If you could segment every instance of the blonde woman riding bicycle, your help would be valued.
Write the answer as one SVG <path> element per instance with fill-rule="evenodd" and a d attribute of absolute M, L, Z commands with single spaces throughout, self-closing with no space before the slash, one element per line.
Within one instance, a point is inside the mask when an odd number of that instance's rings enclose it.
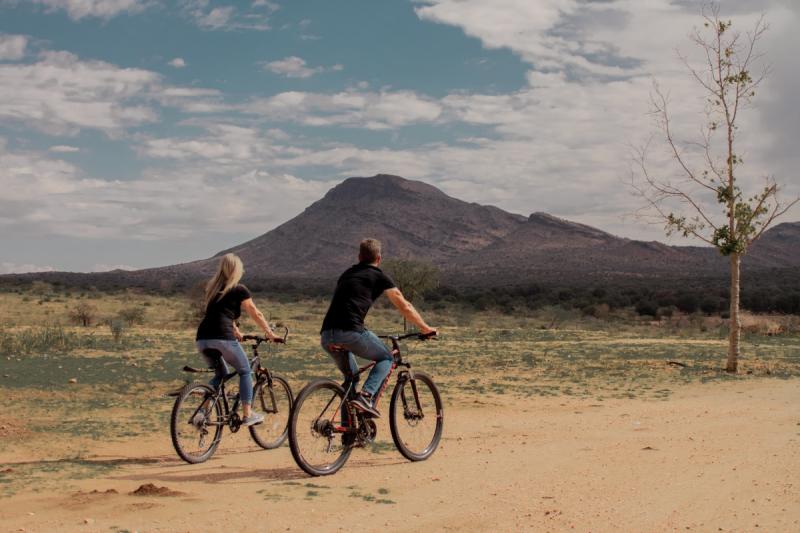
<path fill-rule="evenodd" d="M 275 335 L 261 312 L 257 308 L 248 289 L 244 285 L 239 283 L 244 273 L 243 263 L 239 257 L 229 252 L 221 258 L 217 271 L 207 283 L 205 293 L 205 315 L 198 328 L 196 336 L 196 346 L 198 350 L 215 370 L 215 376 L 210 382 L 211 387 L 217 387 L 228 371 L 227 364 L 231 365 L 239 375 L 239 388 L 243 410 L 242 426 L 250 426 L 263 422 L 265 416 L 252 410 L 253 384 L 250 365 L 247 356 L 239 342 L 243 338 L 235 322 L 244 310 L 264 332 L 266 338 L 273 342 L 283 342 L 283 339 Z M 221 357 L 210 355 L 218 353 Z"/>

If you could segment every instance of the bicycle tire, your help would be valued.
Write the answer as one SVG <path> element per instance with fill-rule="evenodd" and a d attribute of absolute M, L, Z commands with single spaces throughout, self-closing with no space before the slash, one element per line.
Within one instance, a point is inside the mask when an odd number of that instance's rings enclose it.
<path fill-rule="evenodd" d="M 426 373 L 414 371 L 413 385 L 411 378 L 406 374 L 398 380 L 391 396 L 389 418 L 391 432 L 394 443 L 402 455 L 411 461 L 421 461 L 426 459 L 434 453 L 441 439 L 443 428 L 443 407 L 440 394 L 434 382 Z M 420 399 L 420 403 L 429 404 L 433 400 L 435 423 L 430 440 L 423 434 L 421 447 L 412 444 L 401 434 L 409 432 L 411 428 L 419 427 L 419 422 L 424 422 L 424 417 L 419 419 L 414 411 L 420 407 L 416 399 L 422 395 L 420 384 L 424 384 L 430 393 L 430 398 Z M 412 387 L 416 385 L 418 387 L 416 397 Z M 398 420 L 398 416 L 402 417 L 402 420 Z M 431 416 L 430 411 L 426 416 Z M 410 403 L 412 408 L 408 409 Z M 415 421 L 417 425 L 412 425 Z"/>
<path fill-rule="evenodd" d="M 345 391 L 338 383 L 328 379 L 319 379 L 311 382 L 304 387 L 296 397 L 289 424 L 289 443 L 293 458 L 299 467 L 311 476 L 322 476 L 334 474 L 345 464 L 352 451 L 352 446 L 345 443 L 345 433 L 324 434 L 325 430 L 329 430 L 336 417 L 335 413 L 344 397 Z M 310 444 L 306 444 L 306 433 L 312 436 L 311 443 L 324 446 L 327 440 L 327 453 L 331 458 L 330 462 L 312 462 Z M 313 414 L 319 410 L 319 405 L 327 404 L 318 415 Z M 328 412 L 333 413 L 328 418 Z M 330 451 L 333 445 L 334 451 Z"/>
<path fill-rule="evenodd" d="M 274 449 L 279 447 L 287 440 L 289 429 L 289 423 L 294 400 L 291 389 L 287 381 L 280 376 L 272 375 L 272 391 L 275 396 L 276 408 L 280 410 L 276 413 L 269 412 L 273 409 L 272 398 L 265 398 L 264 394 L 268 389 L 266 382 L 254 385 L 253 407 L 258 409 L 266 417 L 263 423 L 249 427 L 250 434 L 254 441 L 261 447 L 265 449 Z M 276 429 L 281 431 L 277 436 L 271 437 Z"/>
<path fill-rule="evenodd" d="M 200 383 L 190 383 L 183 387 L 179 393 L 174 403 L 170 419 L 170 430 L 173 446 L 179 457 L 190 464 L 195 464 L 204 462 L 212 456 L 218 447 L 223 429 L 222 416 L 222 409 L 218 400 L 213 403 L 213 409 L 209 410 L 208 417 L 213 414 L 213 418 L 208 418 L 204 421 L 202 426 L 193 425 L 187 417 L 192 417 L 199 409 L 205 400 L 214 395 L 214 390 L 208 385 Z M 199 433 L 199 446 L 200 450 L 197 454 L 190 451 L 182 438 L 184 430 L 189 438 L 192 433 Z M 201 393 L 203 399 L 195 408 L 190 405 L 189 399 L 193 398 L 197 402 Z M 205 445 L 205 437 L 213 433 L 208 445 Z M 195 428 L 194 432 L 188 429 L 189 426 Z M 211 431 L 207 431 L 210 427 Z"/>

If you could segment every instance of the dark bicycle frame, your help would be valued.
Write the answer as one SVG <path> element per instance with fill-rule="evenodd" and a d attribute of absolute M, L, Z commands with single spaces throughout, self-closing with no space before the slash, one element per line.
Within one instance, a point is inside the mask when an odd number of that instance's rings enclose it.
<path fill-rule="evenodd" d="M 400 379 L 409 379 L 420 418 L 424 418 L 411 364 L 403 360 L 400 348 L 399 341 L 409 338 L 417 338 L 422 341 L 434 337 L 430 335 L 423 335 L 419 333 L 411 333 L 403 335 L 379 335 L 378 338 L 391 340 L 392 344 L 391 352 L 393 360 L 390 370 L 374 398 L 374 404 L 378 403 L 389 383 L 391 377 L 396 368 L 401 366 L 407 369 L 400 373 Z M 334 433 L 358 433 L 358 424 L 351 423 L 367 417 L 349 404 L 350 400 L 355 397 L 355 388 L 360 375 L 374 367 L 377 363 L 372 361 L 357 371 L 346 376 L 343 386 L 345 394 L 335 412 L 341 413 L 342 406 L 347 401 L 348 425 L 333 426 Z M 335 398 L 334 396 L 320 413 L 325 413 Z M 401 394 L 404 410 L 407 410 L 406 398 Z M 356 417 L 353 421 L 352 412 L 356 412 Z"/>
<path fill-rule="evenodd" d="M 241 419 L 238 415 L 238 408 L 242 392 L 236 395 L 233 405 L 229 405 L 228 396 L 225 392 L 225 383 L 238 374 L 234 371 L 225 375 L 213 394 L 208 396 L 191 415 L 190 419 L 200 411 L 210 398 L 212 405 L 221 399 L 224 411 L 221 420 L 207 423 L 208 426 L 223 426 L 228 425 L 231 432 L 235 433 L 241 428 Z M 277 405 L 272 386 L 273 382 L 272 373 L 269 369 L 261 365 L 261 360 L 257 347 L 268 339 L 252 335 L 247 335 L 242 338 L 243 341 L 256 341 L 251 346 L 254 356 L 249 360 L 250 368 L 256 375 L 256 381 L 254 389 L 260 384 L 266 384 L 272 404 L 272 409 L 265 409 L 265 413 L 277 413 Z M 214 372 L 214 368 L 200 369 L 184 366 L 183 370 L 187 372 L 202 373 Z M 288 334 L 288 328 L 285 329 L 284 342 Z M 220 355 L 219 365 L 225 364 Z"/>

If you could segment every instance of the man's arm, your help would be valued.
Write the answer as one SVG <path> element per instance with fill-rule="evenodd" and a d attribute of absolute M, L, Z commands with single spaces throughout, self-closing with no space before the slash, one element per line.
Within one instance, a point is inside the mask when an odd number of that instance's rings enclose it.
<path fill-rule="evenodd" d="M 421 333 L 426 334 L 436 332 L 436 330 L 428 325 L 410 302 L 404 297 L 399 289 L 395 287 L 385 291 L 386 295 L 392 303 L 408 321 L 416 325 Z"/>

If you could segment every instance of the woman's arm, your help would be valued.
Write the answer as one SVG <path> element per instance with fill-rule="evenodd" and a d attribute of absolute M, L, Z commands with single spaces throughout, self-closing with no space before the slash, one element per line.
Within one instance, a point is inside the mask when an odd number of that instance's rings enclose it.
<path fill-rule="evenodd" d="M 265 336 L 272 341 L 280 341 L 282 339 L 274 334 L 263 315 L 256 306 L 252 298 L 248 298 L 242 302 L 241 306 L 247 313 L 265 333 Z"/>
<path fill-rule="evenodd" d="M 236 321 L 233 321 L 232 325 L 235 338 L 239 341 L 241 341 L 243 337 L 243 336 L 238 327 Z"/>

